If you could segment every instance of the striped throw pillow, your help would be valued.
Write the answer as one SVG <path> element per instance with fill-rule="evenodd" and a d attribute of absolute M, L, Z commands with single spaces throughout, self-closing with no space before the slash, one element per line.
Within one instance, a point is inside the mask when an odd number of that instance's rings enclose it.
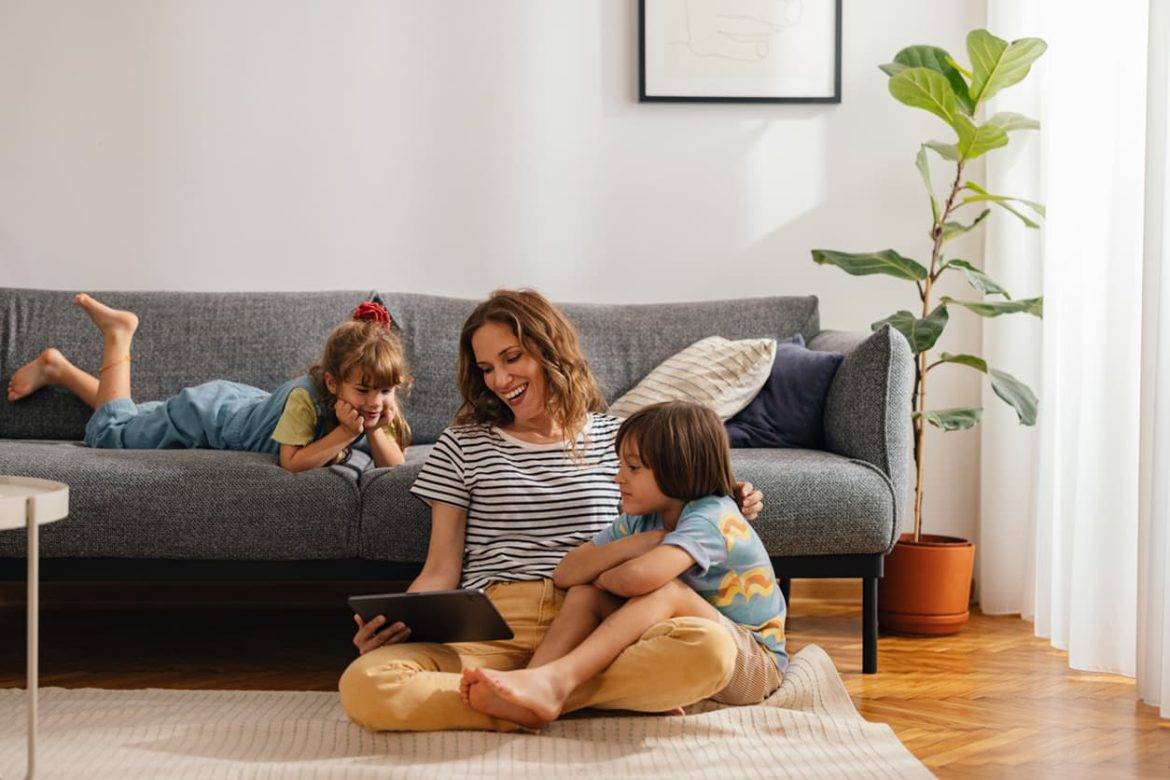
<path fill-rule="evenodd" d="M 743 409 L 755 398 L 768 378 L 776 355 L 776 341 L 772 339 L 752 339 L 733 341 L 717 336 L 702 339 L 664 361 L 632 389 L 612 404 L 607 413 L 623 419 L 644 407 L 664 401 L 687 400 L 703 404 L 711 408 L 725 421 Z"/>

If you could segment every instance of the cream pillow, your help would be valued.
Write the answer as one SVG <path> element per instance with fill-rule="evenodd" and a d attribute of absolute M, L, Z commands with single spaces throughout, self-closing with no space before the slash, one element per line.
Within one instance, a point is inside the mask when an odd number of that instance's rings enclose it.
<path fill-rule="evenodd" d="M 772 339 L 751 339 L 732 341 L 715 335 L 699 341 L 664 361 L 632 389 L 612 404 L 607 413 L 623 419 L 642 408 L 660 402 L 676 400 L 694 401 L 710 407 L 725 421 L 746 407 L 757 395 L 768 378 L 776 355 L 776 341 Z"/>

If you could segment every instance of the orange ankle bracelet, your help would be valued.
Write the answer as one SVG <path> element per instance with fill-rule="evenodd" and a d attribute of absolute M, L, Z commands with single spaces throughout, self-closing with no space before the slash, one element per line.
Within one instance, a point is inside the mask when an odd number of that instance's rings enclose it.
<path fill-rule="evenodd" d="M 128 354 L 123 357 L 113 361 L 110 363 L 101 367 L 98 373 L 104 373 L 105 371 L 122 363 L 127 363 L 131 362 L 131 355 Z"/>

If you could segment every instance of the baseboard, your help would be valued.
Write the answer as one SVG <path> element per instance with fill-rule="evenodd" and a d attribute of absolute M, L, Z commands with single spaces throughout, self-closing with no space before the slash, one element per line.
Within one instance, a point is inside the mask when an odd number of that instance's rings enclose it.
<path fill-rule="evenodd" d="M 856 603 L 860 604 L 862 599 L 861 580 L 857 578 L 828 578 L 824 579 L 792 579 L 791 584 L 790 601 L 824 601 Z"/>

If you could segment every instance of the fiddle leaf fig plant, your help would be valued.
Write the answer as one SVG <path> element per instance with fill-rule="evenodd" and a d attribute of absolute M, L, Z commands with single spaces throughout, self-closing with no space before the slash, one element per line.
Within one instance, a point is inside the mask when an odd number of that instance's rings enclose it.
<path fill-rule="evenodd" d="M 916 312 L 904 309 L 872 324 L 874 331 L 887 324 L 905 335 L 915 356 L 915 379 L 912 399 L 915 467 L 914 539 L 921 539 L 925 429 L 928 424 L 945 431 L 969 429 L 981 420 L 981 407 L 927 409 L 927 376 L 942 366 L 966 367 L 986 375 L 995 394 L 1014 409 L 1021 424 L 1035 424 L 1038 399 L 1027 385 L 1006 372 L 990 367 L 981 356 L 943 352 L 932 361 L 929 354 L 945 331 L 953 310 L 960 309 L 983 318 L 1022 313 L 1042 318 L 1043 298 L 1014 299 L 1001 284 L 967 260 L 944 256 L 946 243 L 977 228 L 996 207 L 1020 220 L 1027 228 L 1037 229 L 1046 212 L 1041 204 L 1022 198 L 991 193 L 981 184 L 966 178 L 968 163 L 1008 144 L 1013 133 L 1039 129 L 1038 121 L 1015 112 L 1000 112 L 980 122 L 981 108 L 992 95 L 1023 80 L 1047 47 L 1043 39 L 1029 38 L 1008 42 L 983 29 L 972 31 L 966 39 L 969 67 L 964 67 L 944 49 L 932 46 L 909 46 L 879 68 L 889 76 L 888 87 L 892 96 L 905 105 L 930 112 L 944 123 L 954 137 L 922 142 L 914 162 L 928 193 L 931 214 L 929 262 L 923 263 L 890 249 L 853 253 L 822 249 L 811 250 L 814 263 L 836 266 L 849 274 L 860 276 L 882 274 L 914 283 L 921 307 Z M 945 273 L 961 274 L 976 293 L 971 301 L 935 295 L 935 283 Z M 933 188 L 929 151 L 953 171 L 948 189 L 940 199 Z"/>

